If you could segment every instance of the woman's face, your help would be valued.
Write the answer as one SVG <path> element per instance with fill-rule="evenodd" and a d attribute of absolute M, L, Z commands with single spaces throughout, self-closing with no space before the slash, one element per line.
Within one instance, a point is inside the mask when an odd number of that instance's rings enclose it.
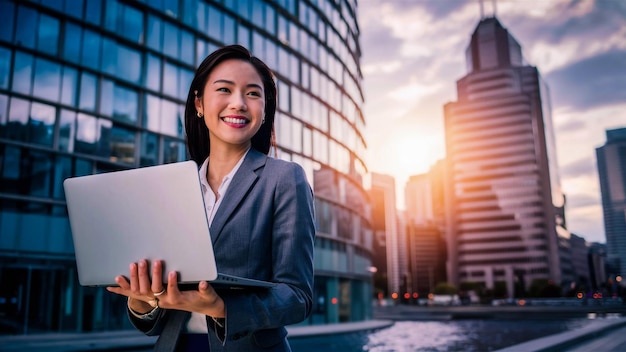
<path fill-rule="evenodd" d="M 210 73 L 205 84 L 203 96 L 195 99 L 196 110 L 204 115 L 205 124 L 209 131 L 212 151 L 219 147 L 244 149 L 249 146 L 252 138 L 260 128 L 265 114 L 265 100 L 264 87 L 260 76 L 254 67 L 248 62 L 241 60 L 231 59 L 218 64 Z"/>

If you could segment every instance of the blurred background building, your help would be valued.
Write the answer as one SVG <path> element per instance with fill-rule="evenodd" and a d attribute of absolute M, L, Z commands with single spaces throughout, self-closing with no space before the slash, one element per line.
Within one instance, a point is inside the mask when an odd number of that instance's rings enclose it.
<path fill-rule="evenodd" d="M 445 122 L 448 168 L 450 209 L 446 236 L 449 256 L 448 280 L 456 285 L 474 282 L 492 290 L 496 284 L 507 286 L 508 297 L 514 297 L 514 290 L 522 291 L 534 280 L 550 280 L 556 283 L 572 280 L 563 276 L 559 246 L 559 238 L 569 239 L 569 234 L 564 227 L 563 209 L 565 202 L 560 186 L 548 90 L 535 67 L 527 65 L 523 60 L 521 46 L 495 17 L 486 17 L 478 23 L 466 51 L 467 75 L 457 81 L 458 100 L 445 105 Z"/>
<path fill-rule="evenodd" d="M 626 128 L 606 130 L 606 141 L 604 145 L 596 149 L 597 163 L 600 185 L 606 239 L 607 261 L 609 270 L 608 275 L 614 278 L 618 276 L 624 277 L 626 273 Z"/>
<path fill-rule="evenodd" d="M 302 164 L 315 191 L 317 217 L 315 303 L 313 315 L 302 324 L 319 324 L 368 319 L 371 315 L 372 235 L 368 194 L 364 191 L 362 181 L 366 173 L 360 61 L 359 32 L 355 1 L 258 0 L 218 1 L 186 0 L 62 0 L 22 1 L 0 0 L 0 328 L 3 332 L 82 331 L 128 328 L 124 300 L 101 289 L 78 286 L 71 238 L 61 181 L 70 177 L 187 160 L 182 119 L 187 92 L 196 67 L 206 55 L 223 44 L 243 44 L 275 70 L 279 96 L 276 124 L 279 157 Z"/>

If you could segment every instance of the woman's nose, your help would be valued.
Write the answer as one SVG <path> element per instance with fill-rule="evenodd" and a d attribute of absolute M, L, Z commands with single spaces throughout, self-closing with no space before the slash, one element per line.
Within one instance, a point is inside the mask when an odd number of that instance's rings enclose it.
<path fill-rule="evenodd" d="M 245 110 L 248 108 L 247 107 L 244 94 L 236 94 L 231 94 L 231 98 L 230 102 L 231 108 L 238 110 Z"/>

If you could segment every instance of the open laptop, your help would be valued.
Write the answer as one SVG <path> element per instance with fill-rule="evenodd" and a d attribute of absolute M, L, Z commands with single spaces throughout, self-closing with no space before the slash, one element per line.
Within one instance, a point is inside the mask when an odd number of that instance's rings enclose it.
<path fill-rule="evenodd" d="M 119 275 L 128 276 L 128 264 L 144 259 L 164 261 L 163 283 L 167 282 L 166 272 L 174 270 L 179 273 L 179 284 L 186 286 L 205 280 L 218 288 L 227 287 L 272 287 L 274 283 L 222 274 L 218 273 L 196 163 L 192 161 L 175 163 L 79 177 L 68 178 L 63 183 L 65 192 L 80 284 L 84 286 L 116 286 L 114 278 Z"/>

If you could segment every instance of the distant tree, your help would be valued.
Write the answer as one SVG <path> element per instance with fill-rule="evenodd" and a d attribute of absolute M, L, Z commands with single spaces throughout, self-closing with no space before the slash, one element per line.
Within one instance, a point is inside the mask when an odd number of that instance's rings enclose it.
<path fill-rule="evenodd" d="M 442 283 L 438 283 L 434 289 L 434 294 L 445 295 L 452 295 L 457 294 L 458 290 L 457 290 L 456 286 L 446 282 L 440 282 Z"/>
<path fill-rule="evenodd" d="M 562 296 L 560 286 L 556 285 L 552 280 L 546 279 L 534 279 L 531 283 L 529 290 L 529 296 L 532 297 L 554 298 Z"/>

